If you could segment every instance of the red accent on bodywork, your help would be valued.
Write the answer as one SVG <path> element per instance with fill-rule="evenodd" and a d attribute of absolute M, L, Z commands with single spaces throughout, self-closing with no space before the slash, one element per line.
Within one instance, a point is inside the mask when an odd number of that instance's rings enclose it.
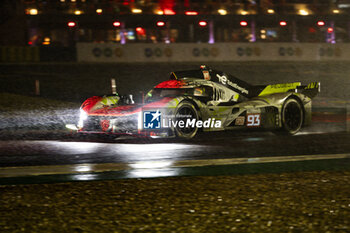
<path fill-rule="evenodd" d="M 89 112 L 90 111 L 92 107 L 94 107 L 96 103 L 100 101 L 103 97 L 99 96 L 94 96 L 92 97 L 91 97 L 84 101 L 82 105 L 81 104 L 81 108 L 86 112 Z"/>
<path fill-rule="evenodd" d="M 154 108 L 160 108 L 164 107 L 174 98 L 168 97 L 167 97 L 155 102 L 154 102 L 144 105 L 128 105 L 112 107 L 108 107 L 100 109 L 97 109 L 96 111 L 89 113 L 89 115 L 100 116 L 125 116 L 135 114 L 142 111 L 143 108 L 149 109 Z"/>
<path fill-rule="evenodd" d="M 155 88 L 180 88 L 184 86 L 185 84 L 185 82 L 181 80 L 167 80 L 169 81 L 165 81 L 157 85 Z"/>
<path fill-rule="evenodd" d="M 106 107 L 99 109 L 98 109 L 88 114 L 91 115 L 96 115 L 115 116 L 121 116 L 130 115 L 141 111 L 141 107 L 143 106 L 137 105 L 126 105 L 122 106 L 110 107 Z"/>

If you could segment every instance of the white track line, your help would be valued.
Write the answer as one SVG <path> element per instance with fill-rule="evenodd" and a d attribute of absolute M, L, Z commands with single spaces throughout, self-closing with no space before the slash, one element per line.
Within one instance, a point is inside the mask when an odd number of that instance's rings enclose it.
<path fill-rule="evenodd" d="M 143 161 L 132 163 L 113 163 L 91 164 L 80 164 L 58 165 L 34 166 L 10 167 L 4 167 L 0 168 L 0 178 L 11 177 L 33 176 L 44 175 L 76 174 L 91 173 L 96 173 L 114 171 L 122 171 L 142 169 L 154 169 L 177 168 L 192 167 L 215 166 L 245 164 L 272 163 L 316 160 L 339 159 L 350 158 L 350 154 L 321 154 L 317 155 L 286 156 L 270 157 L 260 157 L 242 158 L 220 159 L 198 160 L 168 161 Z"/>

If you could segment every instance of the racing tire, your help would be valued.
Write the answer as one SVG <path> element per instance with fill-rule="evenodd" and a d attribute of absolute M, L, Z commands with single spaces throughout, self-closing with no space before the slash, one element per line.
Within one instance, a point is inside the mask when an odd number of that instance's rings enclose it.
<path fill-rule="evenodd" d="M 189 119 L 193 120 L 194 118 L 196 123 L 199 119 L 199 115 L 198 112 L 193 104 L 189 102 L 185 101 L 179 104 L 175 112 L 175 120 L 178 122 L 182 121 L 181 120 L 185 122 L 185 127 L 180 127 L 178 123 L 176 127 L 174 127 L 175 135 L 180 138 L 189 139 L 195 137 L 198 132 L 198 128 L 194 125 L 194 127 L 189 126 L 187 127 L 186 123 L 188 119 Z"/>
<path fill-rule="evenodd" d="M 300 131 L 301 128 L 303 124 L 304 114 L 304 112 L 301 103 L 297 99 L 293 98 L 288 98 L 284 103 L 282 107 L 281 115 L 282 125 L 282 129 L 284 133 L 289 135 L 293 135 Z"/>

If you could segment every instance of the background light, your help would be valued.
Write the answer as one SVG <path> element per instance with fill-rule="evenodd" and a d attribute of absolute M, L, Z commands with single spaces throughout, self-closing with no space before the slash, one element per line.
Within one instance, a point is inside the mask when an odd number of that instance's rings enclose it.
<path fill-rule="evenodd" d="M 118 27 L 122 24 L 118 21 L 114 21 L 116 22 L 113 22 L 113 26 L 116 27 Z"/>
<path fill-rule="evenodd" d="M 202 28 L 203 27 L 207 26 L 207 22 L 205 21 L 200 21 L 199 24 Z"/>
<path fill-rule="evenodd" d="M 280 21 L 280 26 L 286 26 L 287 24 L 287 22 L 285 21 Z"/>
<path fill-rule="evenodd" d="M 81 15 L 83 13 L 79 10 L 77 10 L 73 13 L 76 15 Z"/>
<path fill-rule="evenodd" d="M 161 21 L 158 21 L 157 24 L 157 26 L 161 27 L 165 26 L 165 22 Z"/>
<path fill-rule="evenodd" d="M 101 9 L 96 9 L 96 13 L 98 14 L 102 14 L 103 10 Z"/>
<path fill-rule="evenodd" d="M 227 14 L 227 10 L 223 9 L 219 9 L 218 12 L 220 15 L 226 15 Z"/>
<path fill-rule="evenodd" d="M 327 30 L 328 33 L 331 33 L 335 30 L 333 28 L 329 27 Z"/>
<path fill-rule="evenodd" d="M 38 10 L 36 9 L 30 9 L 29 12 L 30 15 L 37 15 L 38 14 Z"/>
<path fill-rule="evenodd" d="M 334 8 L 333 13 L 337 14 L 341 12 L 337 9 L 335 9 Z"/>
<path fill-rule="evenodd" d="M 186 11 L 185 14 L 188 15 L 198 15 L 198 12 L 194 11 Z"/>
<path fill-rule="evenodd" d="M 274 9 L 269 9 L 268 8 L 267 13 L 272 14 L 276 13 L 275 12 Z"/>
<path fill-rule="evenodd" d="M 161 10 L 157 10 L 156 13 L 158 15 L 163 15 L 165 13 Z"/>
<path fill-rule="evenodd" d="M 299 15 L 303 15 L 304 16 L 309 15 L 309 12 L 308 11 L 304 9 L 300 9 L 299 11 Z"/>
<path fill-rule="evenodd" d="M 132 13 L 137 14 L 143 13 L 142 12 L 142 10 L 137 8 L 133 8 L 135 9 L 132 9 Z"/>
<path fill-rule="evenodd" d="M 68 24 L 68 27 L 75 27 L 76 25 L 76 23 L 72 21 L 68 22 L 67 26 Z"/>
<path fill-rule="evenodd" d="M 247 15 L 249 13 L 247 12 L 248 11 L 242 10 L 240 14 L 243 15 Z"/>
<path fill-rule="evenodd" d="M 241 21 L 240 24 L 242 26 L 247 26 L 249 24 L 245 21 Z"/>
<path fill-rule="evenodd" d="M 175 15 L 176 13 L 171 9 L 164 9 L 164 14 L 167 15 Z"/>
<path fill-rule="evenodd" d="M 317 24 L 319 26 L 324 26 L 325 24 L 325 22 L 323 21 L 318 21 Z"/>
<path fill-rule="evenodd" d="M 135 29 L 138 35 L 145 35 L 145 29 L 141 27 L 138 27 Z"/>

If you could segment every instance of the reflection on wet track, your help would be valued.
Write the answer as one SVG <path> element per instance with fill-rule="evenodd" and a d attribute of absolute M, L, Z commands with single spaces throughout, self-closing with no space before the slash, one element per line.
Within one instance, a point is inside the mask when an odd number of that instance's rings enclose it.
<path fill-rule="evenodd" d="M 117 176 L 103 174 L 110 172 L 118 172 L 118 177 L 128 178 L 174 176 L 186 174 L 184 170 L 190 167 L 206 167 L 204 174 L 209 171 L 208 166 L 218 166 L 238 164 L 273 163 L 279 162 L 336 159 L 349 159 L 350 146 L 349 141 L 350 139 L 347 108 L 337 108 L 331 111 L 320 108 L 314 110 L 312 126 L 304 129 L 296 136 L 277 136 L 270 132 L 260 131 L 225 132 L 203 133 L 200 137 L 188 141 L 172 139 L 168 140 L 157 140 L 145 141 L 141 139 L 128 138 L 104 141 L 89 138 L 59 137 L 54 140 L 6 140 L 0 141 L 0 178 L 33 175 L 37 176 L 58 175 L 65 175 L 69 173 L 69 177 L 62 180 L 79 180 L 112 179 Z M 304 157 L 299 155 L 312 156 Z"/>

